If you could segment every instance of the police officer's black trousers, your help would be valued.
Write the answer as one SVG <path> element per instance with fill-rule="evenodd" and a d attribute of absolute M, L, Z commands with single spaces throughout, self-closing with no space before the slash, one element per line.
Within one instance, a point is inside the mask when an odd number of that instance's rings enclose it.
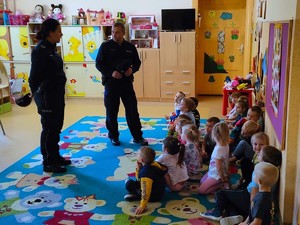
<path fill-rule="evenodd" d="M 105 86 L 104 102 L 106 109 L 106 126 L 109 132 L 109 138 L 119 138 L 118 123 L 118 114 L 119 110 L 120 100 L 121 99 L 125 108 L 125 114 L 128 126 L 132 135 L 134 139 L 138 140 L 142 138 L 141 124 L 137 107 L 137 101 L 135 93 L 133 87 L 133 83 L 130 81 L 121 81 L 123 82 L 109 80 Z"/>
<path fill-rule="evenodd" d="M 38 113 L 41 115 L 41 119 L 42 129 L 40 140 L 40 149 L 43 156 L 43 165 L 50 165 L 55 164 L 60 157 L 59 150 L 60 133 L 63 126 L 64 116 L 64 109 L 65 105 L 64 98 L 64 92 L 59 93 L 59 91 L 54 91 L 54 90 L 50 92 L 34 93 L 34 98 L 38 109 Z"/>

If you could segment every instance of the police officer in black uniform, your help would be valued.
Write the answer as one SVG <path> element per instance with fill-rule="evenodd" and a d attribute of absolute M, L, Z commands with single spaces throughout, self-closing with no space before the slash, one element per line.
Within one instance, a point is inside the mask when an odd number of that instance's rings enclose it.
<path fill-rule="evenodd" d="M 71 161 L 63 158 L 59 153 L 59 149 L 60 133 L 63 126 L 64 117 L 65 99 L 64 101 L 66 77 L 63 68 L 63 62 L 61 57 L 56 53 L 56 44 L 59 43 L 62 36 L 61 27 L 58 21 L 54 19 L 47 19 L 42 23 L 40 31 L 36 34 L 36 39 L 40 40 L 36 47 L 33 50 L 31 56 L 31 68 L 29 80 L 29 84 L 41 118 L 42 129 L 40 141 L 40 149 L 43 156 L 43 170 L 46 172 L 61 173 L 66 172 L 65 166 L 70 165 Z"/>
<path fill-rule="evenodd" d="M 112 29 L 112 39 L 105 42 L 100 46 L 96 61 L 96 67 L 102 74 L 102 83 L 105 87 L 104 102 L 106 109 L 106 126 L 109 132 L 109 137 L 113 145 L 120 145 L 117 119 L 119 110 L 120 98 L 124 104 L 127 123 L 133 137 L 133 141 L 142 145 L 148 145 L 148 142 L 142 137 L 141 125 L 137 105 L 137 101 L 133 86 L 134 73 L 139 70 L 141 63 L 135 46 L 125 40 L 124 41 L 125 27 L 122 22 L 116 22 Z"/>

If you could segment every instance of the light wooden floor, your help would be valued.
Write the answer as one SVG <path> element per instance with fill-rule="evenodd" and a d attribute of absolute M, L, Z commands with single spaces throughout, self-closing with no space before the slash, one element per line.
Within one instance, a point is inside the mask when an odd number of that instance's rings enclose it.
<path fill-rule="evenodd" d="M 38 147 L 41 128 L 40 122 L 40 118 L 36 111 L 36 107 L 34 102 L 29 106 L 24 108 L 13 105 L 13 109 L 11 112 L 0 115 L 1 120 L 7 135 L 2 135 L 2 130 L 0 130 L 0 172 L 13 163 L 17 161 L 22 157 L 30 152 L 37 147 Z M 93 116 L 98 115 L 105 116 L 105 110 L 102 99 L 67 99 L 65 116 L 64 129 L 68 127 L 83 117 L 89 115 Z M 169 114 L 173 109 L 174 106 L 172 102 L 139 102 L 139 109 L 140 117 L 150 117 L 157 118 L 164 117 L 165 114 Z M 199 102 L 198 109 L 202 118 L 207 118 L 212 116 L 216 116 L 222 118 L 221 110 L 222 104 L 222 96 L 199 96 Z M 124 116 L 124 109 L 122 104 L 121 104 L 119 116 Z"/>

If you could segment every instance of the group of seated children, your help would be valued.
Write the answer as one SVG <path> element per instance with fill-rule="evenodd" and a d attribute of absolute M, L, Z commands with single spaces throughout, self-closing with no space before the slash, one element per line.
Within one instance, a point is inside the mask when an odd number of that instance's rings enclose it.
<path fill-rule="evenodd" d="M 196 119 L 193 112 L 198 101 L 194 99 L 185 97 L 184 93 L 178 92 L 174 98 L 175 106 L 175 114 L 166 118 L 172 120 L 167 136 L 163 141 L 162 154 L 156 159 L 154 150 L 149 147 L 142 147 L 139 151 L 139 155 L 136 168 L 136 181 L 128 179 L 125 184 L 128 193 L 125 197 L 126 200 L 140 200 L 140 204 L 135 213 L 140 214 L 144 212 L 148 201 L 161 201 L 166 187 L 170 190 L 176 192 L 182 190 L 187 180 L 200 180 L 198 193 L 203 195 L 215 194 L 216 202 L 216 208 L 198 215 L 206 218 L 221 221 L 221 224 L 248 224 L 254 221 L 263 224 L 273 219 L 271 213 L 274 208 L 271 191 L 278 180 L 278 169 L 281 164 L 281 151 L 269 145 L 269 138 L 262 130 L 262 109 L 256 105 L 249 108 L 245 99 L 237 96 L 233 108 L 230 112 L 222 122 L 216 116 L 206 120 L 206 132 L 202 142 L 199 128 L 196 124 L 200 116 L 199 111 Z M 230 181 L 229 164 L 238 161 L 242 173 L 241 178 L 236 185 L 232 185 Z M 202 163 L 208 163 L 208 170 L 205 174 L 201 174 Z"/>

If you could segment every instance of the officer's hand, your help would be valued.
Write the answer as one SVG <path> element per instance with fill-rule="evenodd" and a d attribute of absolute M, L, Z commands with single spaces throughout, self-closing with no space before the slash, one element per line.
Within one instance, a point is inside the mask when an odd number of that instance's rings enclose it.
<path fill-rule="evenodd" d="M 116 71 L 115 70 L 112 74 L 112 77 L 116 79 L 121 79 L 122 78 L 122 74 Z"/>
<path fill-rule="evenodd" d="M 125 72 L 125 76 L 130 76 L 131 75 L 133 71 L 131 67 L 129 67 Z"/>

